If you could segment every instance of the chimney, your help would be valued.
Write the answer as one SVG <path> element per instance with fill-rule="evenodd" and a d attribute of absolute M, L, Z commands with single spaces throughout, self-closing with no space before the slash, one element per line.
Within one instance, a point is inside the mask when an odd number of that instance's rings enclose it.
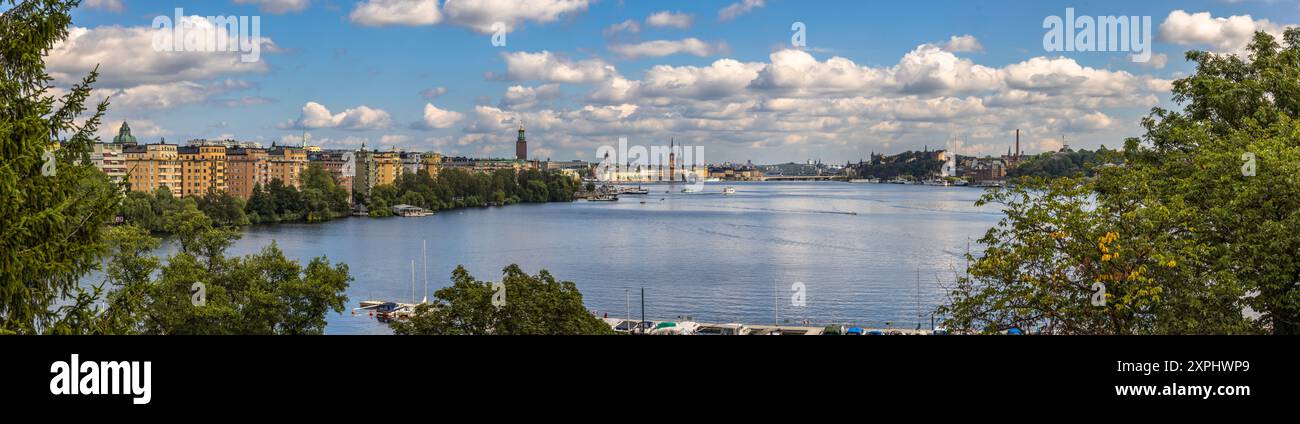
<path fill-rule="evenodd" d="M 1016 145 L 1015 156 L 1018 161 L 1019 158 L 1021 153 L 1020 146 L 1020 133 L 1019 129 L 1016 129 L 1016 139 L 1015 143 Z"/>

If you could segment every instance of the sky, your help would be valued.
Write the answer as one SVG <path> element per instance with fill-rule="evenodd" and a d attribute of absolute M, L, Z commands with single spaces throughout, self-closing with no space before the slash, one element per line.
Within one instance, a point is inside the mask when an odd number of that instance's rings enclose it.
<path fill-rule="evenodd" d="M 1168 95 L 1172 82 L 1195 70 L 1182 57 L 1188 49 L 1240 54 L 1255 30 L 1280 35 L 1286 26 L 1300 24 L 1300 6 L 1289 0 L 1115 1 L 910 1 L 906 2 L 771 0 L 668 1 L 564 0 L 208 0 L 202 1 L 86 0 L 73 14 L 73 30 L 45 59 L 57 87 L 67 87 L 99 64 L 95 96 L 112 102 L 100 135 L 110 139 L 124 120 L 143 141 L 179 143 L 198 138 L 298 144 L 305 138 L 325 148 L 393 148 L 478 157 L 512 157 L 518 122 L 525 124 L 532 159 L 594 160 L 597 149 L 626 137 L 630 145 L 703 145 L 705 162 L 854 162 L 874 153 L 945 149 L 967 155 L 1006 154 L 1018 128 L 1027 154 L 1070 148 L 1120 147 L 1126 137 L 1141 136 L 1140 119 L 1154 107 L 1177 108 Z M 1045 47 L 1045 19 L 1066 17 L 1068 6 L 1079 16 L 1150 16 L 1151 58 L 1134 62 L 1131 51 L 1064 51 Z M 248 27 L 225 33 L 208 16 L 258 17 L 257 53 L 196 48 L 168 50 L 155 44 L 157 17 L 173 21 L 179 7 L 186 16 L 181 27 L 247 41 Z"/>

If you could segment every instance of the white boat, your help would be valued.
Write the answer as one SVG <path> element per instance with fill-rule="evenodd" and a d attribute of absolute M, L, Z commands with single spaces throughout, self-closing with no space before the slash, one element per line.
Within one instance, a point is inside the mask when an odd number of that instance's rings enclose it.
<path fill-rule="evenodd" d="M 695 193 L 699 192 L 699 189 L 692 187 L 688 187 L 681 190 L 681 193 Z"/>
<path fill-rule="evenodd" d="M 722 192 L 722 194 L 727 195 L 733 195 L 737 192 L 736 191 L 734 187 L 725 187 Z"/>
<path fill-rule="evenodd" d="M 620 194 L 635 195 L 645 195 L 649 194 L 649 190 L 643 188 L 639 187 L 633 188 L 623 188 L 620 190 Z"/>

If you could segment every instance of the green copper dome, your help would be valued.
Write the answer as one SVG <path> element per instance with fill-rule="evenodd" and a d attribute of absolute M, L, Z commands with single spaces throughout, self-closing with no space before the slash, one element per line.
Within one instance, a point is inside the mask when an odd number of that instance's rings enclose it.
<path fill-rule="evenodd" d="M 118 135 L 113 138 L 113 143 L 118 144 L 137 144 L 137 139 L 131 133 L 129 125 L 125 122 L 123 122 Z"/>

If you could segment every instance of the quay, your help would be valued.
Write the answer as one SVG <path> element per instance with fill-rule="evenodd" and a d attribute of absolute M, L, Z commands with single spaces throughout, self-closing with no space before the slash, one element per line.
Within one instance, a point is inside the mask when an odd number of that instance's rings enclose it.
<path fill-rule="evenodd" d="M 655 320 L 638 321 L 621 318 L 600 318 L 608 325 L 616 331 L 621 333 L 659 335 L 829 335 L 833 334 L 848 335 L 924 335 L 947 334 L 946 330 L 921 330 L 894 328 L 885 329 L 833 324 L 825 326 L 791 325 L 772 325 L 729 323 L 724 324 L 687 321 Z M 827 332 L 831 327 L 838 331 Z"/>

